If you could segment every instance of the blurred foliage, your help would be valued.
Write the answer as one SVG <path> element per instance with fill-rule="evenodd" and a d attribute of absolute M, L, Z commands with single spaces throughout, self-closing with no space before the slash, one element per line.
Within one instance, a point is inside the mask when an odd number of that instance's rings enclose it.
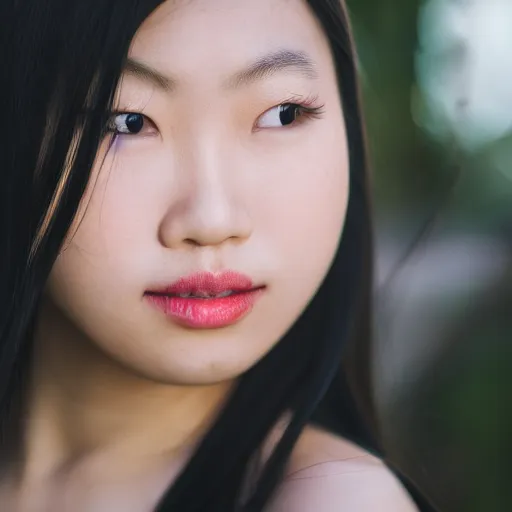
<path fill-rule="evenodd" d="M 377 191 L 376 198 L 378 208 L 415 209 L 437 196 L 439 189 L 447 185 L 445 154 L 426 137 L 413 120 L 411 109 L 412 96 L 415 86 L 415 55 L 417 44 L 418 2 L 411 0 L 380 1 L 370 0 L 354 0 L 348 3 L 354 22 L 355 34 L 361 65 L 365 113 L 369 136 L 370 152 L 374 171 L 373 177 Z"/>
<path fill-rule="evenodd" d="M 511 275 L 507 275 L 472 304 L 466 304 L 459 313 L 459 323 L 446 335 L 441 352 L 409 393 L 408 398 L 395 405 L 393 416 L 396 420 L 391 438 L 401 458 L 401 462 L 434 500 L 442 511 L 479 512 L 506 511 L 512 501 L 512 488 L 510 484 L 510 455 L 512 451 L 512 408 L 509 397 L 511 350 L 509 341 L 504 335 L 512 330 L 510 307 L 512 299 Z"/>
<path fill-rule="evenodd" d="M 428 96 L 419 80 L 418 65 L 422 57 L 426 74 L 453 67 L 452 77 L 463 68 L 464 41 L 458 41 L 444 53 L 438 47 L 428 61 L 418 33 L 419 21 L 426 6 L 430 1 L 462 9 L 476 5 L 477 0 L 347 0 L 353 22 L 360 63 L 365 115 L 368 131 L 378 230 L 402 250 L 417 233 L 423 234 L 409 256 L 421 255 L 427 245 L 456 238 L 461 232 L 480 235 L 483 250 L 492 239 L 500 242 L 505 260 L 512 263 L 509 239 L 512 232 L 512 130 L 477 142 L 464 138 L 466 113 L 475 105 L 468 104 L 464 90 L 468 82 L 462 78 L 460 99 L 454 100 L 453 113 L 460 115 L 459 126 L 432 115 Z M 440 320 L 431 326 L 432 347 L 428 358 L 416 370 L 415 378 L 396 398 L 392 391 L 383 405 L 383 426 L 397 464 L 432 498 L 442 512 L 506 512 L 512 502 L 510 459 L 512 455 L 512 407 L 508 389 L 512 389 L 512 348 L 508 339 L 512 330 L 512 275 L 508 267 L 479 291 L 451 292 L 461 284 L 448 279 L 431 309 L 438 308 L 429 316 L 435 319 L 437 310 L 452 318 L 445 326 Z M 415 324 L 413 319 L 403 339 L 402 352 L 424 350 L 410 326 Z M 442 265 L 457 264 L 455 251 L 446 253 L 446 260 L 431 264 L 429 272 L 441 272 Z M 416 318 L 425 317 L 424 302 L 418 301 Z M 470 267 L 467 280 L 485 279 Z M 422 230 L 431 221 L 437 235 Z M 476 127 L 484 134 L 487 128 L 483 122 Z M 468 253 L 469 264 L 477 256 Z M 417 296 L 428 293 L 419 288 Z M 435 25 L 429 32 L 436 37 Z M 432 130 L 432 119 L 439 124 Z M 508 63 L 503 63 L 501 69 L 508 69 Z M 377 258 L 383 257 L 378 246 Z M 493 0 L 496 8 L 501 0 Z M 429 331 L 422 338 L 428 341 Z"/>
<path fill-rule="evenodd" d="M 420 217 L 435 212 L 446 204 L 446 196 L 450 198 L 449 213 L 455 221 L 463 223 L 470 220 L 484 229 L 493 229 L 509 223 L 512 194 L 512 132 L 481 146 L 462 146 L 456 132 L 450 134 L 451 126 L 437 127 L 449 135 L 442 141 L 437 140 L 422 127 L 420 118 L 427 115 L 429 107 L 417 81 L 418 57 L 423 53 L 418 41 L 418 27 L 420 15 L 427 2 L 415 0 L 347 0 L 352 17 L 360 60 L 365 113 L 368 130 L 377 212 L 384 217 L 403 216 L 405 211 Z M 435 53 L 433 63 L 438 62 L 438 72 L 443 72 L 449 63 L 458 68 L 457 57 L 463 59 L 461 43 L 455 46 L 456 51 L 448 47 L 445 56 Z M 461 85 L 460 108 L 464 108 L 464 84 Z M 456 0 L 444 0 L 446 4 L 461 3 Z M 432 67 L 429 73 L 436 73 L 436 68 Z M 465 120 L 461 112 L 461 124 Z"/>

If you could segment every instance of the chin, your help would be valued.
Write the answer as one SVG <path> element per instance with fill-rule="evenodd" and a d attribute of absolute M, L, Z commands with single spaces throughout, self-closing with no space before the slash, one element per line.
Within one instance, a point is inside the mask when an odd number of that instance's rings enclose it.
<path fill-rule="evenodd" d="M 202 368 L 186 369 L 184 368 L 180 371 L 165 371 L 146 377 L 163 385 L 174 386 L 214 386 L 235 381 L 238 378 L 244 373 L 242 372 L 228 371 L 218 372 L 209 368 Z"/>
<path fill-rule="evenodd" d="M 120 364 L 131 374 L 143 379 L 164 385 L 175 386 L 207 386 L 218 385 L 224 382 L 231 382 L 237 379 L 251 367 L 255 362 L 251 361 L 245 364 L 235 363 L 230 364 L 225 361 L 219 361 L 218 358 L 207 360 L 209 359 L 205 357 L 192 361 L 189 359 L 180 361 L 178 356 L 170 359 L 159 358 L 158 365 L 148 364 L 141 365 L 140 360 L 136 362 L 120 361 Z M 166 364 L 166 359 L 169 364 Z"/>

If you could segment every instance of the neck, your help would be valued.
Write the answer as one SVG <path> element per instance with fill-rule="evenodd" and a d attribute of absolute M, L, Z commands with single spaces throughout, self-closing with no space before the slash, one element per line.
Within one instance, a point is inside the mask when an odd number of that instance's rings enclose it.
<path fill-rule="evenodd" d="M 42 309 L 35 332 L 31 382 L 27 397 L 23 441 L 23 455 L 19 471 L 20 478 L 25 481 L 49 478 L 66 469 L 93 462 L 91 468 L 101 466 L 103 473 L 120 475 L 130 467 L 145 472 L 153 466 L 185 460 L 212 424 L 233 386 L 232 382 L 206 386 L 176 386 L 152 381 L 131 373 L 104 354 L 92 343 L 77 332 L 46 304 Z"/>

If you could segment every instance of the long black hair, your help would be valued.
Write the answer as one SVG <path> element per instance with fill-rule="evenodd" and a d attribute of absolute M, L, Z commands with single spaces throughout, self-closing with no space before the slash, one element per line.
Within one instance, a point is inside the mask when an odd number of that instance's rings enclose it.
<path fill-rule="evenodd" d="M 1 0 L 0 5 L 0 62 L 2 66 L 0 100 L 0 177 L 0 458 L 17 455 L 23 404 L 23 392 L 28 375 L 34 319 L 45 282 L 69 230 L 82 197 L 105 129 L 128 49 L 138 27 L 163 0 Z M 243 375 L 224 410 L 172 487 L 164 494 L 157 511 L 260 511 L 276 487 L 295 442 L 306 423 L 315 422 L 375 452 L 381 454 L 371 389 L 371 312 L 372 254 L 370 213 L 363 128 L 359 108 L 356 63 L 346 10 L 341 0 L 307 0 L 325 30 L 334 57 L 347 130 L 350 155 L 350 196 L 343 235 L 334 261 L 327 277 L 301 317 L 269 354 Z M 241 505 L 240 494 L 250 466 L 273 427 L 285 411 L 291 411 L 291 420 L 269 459 L 259 472 L 247 500 Z"/>

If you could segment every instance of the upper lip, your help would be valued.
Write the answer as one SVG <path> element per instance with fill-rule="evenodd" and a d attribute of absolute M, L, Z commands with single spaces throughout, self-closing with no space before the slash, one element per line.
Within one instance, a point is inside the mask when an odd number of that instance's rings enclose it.
<path fill-rule="evenodd" d="M 185 294 L 196 295 L 207 295 L 214 296 L 228 291 L 237 292 L 249 291 L 260 287 L 255 287 L 251 278 L 246 275 L 233 271 L 227 271 L 215 274 L 210 272 L 198 272 L 181 278 L 169 285 L 165 285 L 157 289 L 150 290 L 146 293 L 164 295 L 181 295 Z"/>

